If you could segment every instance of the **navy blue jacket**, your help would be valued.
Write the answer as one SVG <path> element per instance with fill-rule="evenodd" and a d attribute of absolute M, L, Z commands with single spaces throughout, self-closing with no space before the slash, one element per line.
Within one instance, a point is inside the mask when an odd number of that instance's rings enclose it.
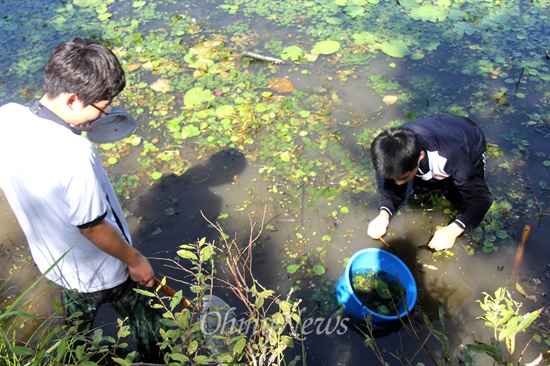
<path fill-rule="evenodd" d="M 466 231 L 476 227 L 481 221 L 492 204 L 493 199 L 484 179 L 486 142 L 483 134 L 479 127 L 468 118 L 447 114 L 441 114 L 408 123 L 402 126 L 415 132 L 423 146 L 426 155 L 420 164 L 419 170 L 413 181 L 413 185 L 428 182 L 442 181 L 446 179 L 452 180 L 462 198 L 464 206 L 454 221 Z M 406 198 L 407 184 L 398 185 L 392 180 L 385 180 L 382 192 L 382 198 L 378 206 L 379 210 L 385 210 L 393 215 Z"/>

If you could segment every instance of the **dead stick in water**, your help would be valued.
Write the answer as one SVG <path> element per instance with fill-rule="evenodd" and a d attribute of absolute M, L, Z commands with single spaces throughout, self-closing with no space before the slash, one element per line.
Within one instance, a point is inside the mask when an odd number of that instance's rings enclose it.
<path fill-rule="evenodd" d="M 159 287 L 160 285 L 160 290 L 170 297 L 173 297 L 176 293 L 176 291 L 169 286 L 165 284 L 163 286 L 160 280 L 156 278 L 154 278 L 154 287 Z M 181 303 L 183 306 L 188 307 L 192 307 L 193 305 L 192 301 L 187 298 L 183 296 L 182 295 Z"/>
<path fill-rule="evenodd" d="M 520 263 L 523 255 L 524 251 L 531 229 L 530 225 L 525 225 L 522 233 L 518 247 L 516 253 L 513 268 L 513 272 L 517 272 Z"/>
<path fill-rule="evenodd" d="M 277 58 L 268 56 L 264 56 L 259 54 L 248 51 L 243 51 L 241 55 L 245 56 L 262 61 L 269 62 L 276 64 L 288 64 L 291 62 Z"/>

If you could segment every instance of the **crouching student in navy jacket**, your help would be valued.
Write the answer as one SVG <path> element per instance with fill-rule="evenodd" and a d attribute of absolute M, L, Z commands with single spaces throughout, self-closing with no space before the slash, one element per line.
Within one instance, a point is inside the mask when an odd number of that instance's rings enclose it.
<path fill-rule="evenodd" d="M 451 248 L 459 235 L 479 225 L 494 200 L 484 180 L 486 140 L 480 128 L 468 118 L 447 114 L 441 114 L 408 123 L 400 127 L 386 130 L 376 137 L 371 146 L 371 156 L 376 172 L 384 178 L 382 197 L 378 205 L 379 215 L 369 223 L 367 234 L 376 240 L 384 235 L 391 219 L 405 199 L 407 191 L 407 183 L 412 181 L 414 194 L 422 194 L 439 189 L 460 211 L 454 221 L 436 231 L 429 244 L 432 249 L 443 250 Z"/>

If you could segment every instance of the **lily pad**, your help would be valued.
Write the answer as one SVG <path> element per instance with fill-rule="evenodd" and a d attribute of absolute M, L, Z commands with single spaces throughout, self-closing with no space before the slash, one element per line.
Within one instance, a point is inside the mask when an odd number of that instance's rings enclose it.
<path fill-rule="evenodd" d="M 407 55 L 411 53 L 408 47 L 403 40 L 396 40 L 396 41 L 388 42 L 383 42 L 381 46 L 381 50 L 389 56 L 398 58 L 402 58 Z"/>
<path fill-rule="evenodd" d="M 286 151 L 280 154 L 280 159 L 284 162 L 289 162 L 291 160 L 291 156 L 290 152 Z"/>
<path fill-rule="evenodd" d="M 287 266 L 287 271 L 289 274 L 293 274 L 297 271 L 300 266 L 296 264 L 291 265 Z"/>
<path fill-rule="evenodd" d="M 343 20 L 341 18 L 335 17 L 330 17 L 325 19 L 328 24 L 335 25 L 339 25 L 343 23 Z"/>
<path fill-rule="evenodd" d="M 318 275 L 323 275 L 326 271 L 325 267 L 324 266 L 320 264 L 317 264 L 313 266 L 313 272 Z"/>
<path fill-rule="evenodd" d="M 288 60 L 297 61 L 301 60 L 305 55 L 305 51 L 302 46 L 297 45 L 294 45 L 284 48 L 281 54 L 281 58 L 284 60 Z"/>
<path fill-rule="evenodd" d="M 354 38 L 354 43 L 357 45 L 369 44 L 373 44 L 377 41 L 375 41 L 375 37 L 372 33 L 368 32 L 364 31 L 366 32 L 357 33 L 352 35 L 353 40 Z"/>
<path fill-rule="evenodd" d="M 420 60 L 424 58 L 425 57 L 424 53 L 420 52 L 416 52 L 412 54 L 411 57 L 412 60 Z"/>
<path fill-rule="evenodd" d="M 410 14 L 414 20 L 418 20 L 434 22 L 442 22 L 446 19 L 448 12 L 448 8 L 444 7 L 429 5 L 426 5 L 418 7 L 412 9 Z"/>
<path fill-rule="evenodd" d="M 464 22 L 459 22 L 454 25 L 453 30 L 453 31 L 461 36 L 465 34 L 468 35 L 472 35 L 474 34 L 476 30 L 474 26 L 473 27 L 470 23 Z"/>
<path fill-rule="evenodd" d="M 229 116 L 233 114 L 234 110 L 233 106 L 229 105 L 222 105 L 216 109 L 215 114 L 218 117 L 224 117 Z"/>
<path fill-rule="evenodd" d="M 169 92 L 171 89 L 170 85 L 170 81 L 166 79 L 159 79 L 150 84 L 149 87 L 155 91 L 165 93 L 165 92 Z"/>
<path fill-rule="evenodd" d="M 347 6 L 344 10 L 345 13 L 352 18 L 355 18 L 360 16 L 364 14 L 365 12 L 365 8 L 358 6 Z"/>
<path fill-rule="evenodd" d="M 182 132 L 181 135 L 182 139 L 185 139 L 193 137 L 200 135 L 200 131 L 196 126 L 192 125 L 186 125 L 186 126 L 182 128 Z"/>
<path fill-rule="evenodd" d="M 184 105 L 187 107 L 193 107 L 200 104 L 211 101 L 215 98 L 214 94 L 210 90 L 200 87 L 196 87 L 187 91 L 184 96 Z"/>
<path fill-rule="evenodd" d="M 336 41 L 329 40 L 325 41 L 318 42 L 311 51 L 312 54 L 320 54 L 327 55 L 332 54 L 336 52 L 340 49 L 340 43 Z"/>
<path fill-rule="evenodd" d="M 74 0 L 73 3 L 75 5 L 79 7 L 85 8 L 88 7 L 99 7 L 101 4 L 103 0 Z"/>

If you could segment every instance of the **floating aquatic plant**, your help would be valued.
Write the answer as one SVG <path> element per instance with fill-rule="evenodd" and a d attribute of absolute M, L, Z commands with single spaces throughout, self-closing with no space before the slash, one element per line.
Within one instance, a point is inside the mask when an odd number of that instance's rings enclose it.
<path fill-rule="evenodd" d="M 383 315 L 390 316 L 395 315 L 399 313 L 399 309 L 403 304 L 403 299 L 406 295 L 406 290 L 393 278 L 385 271 L 380 271 L 366 270 L 364 273 L 359 272 L 353 273 L 352 282 L 352 286 L 355 294 L 364 306 L 376 313 Z"/>

